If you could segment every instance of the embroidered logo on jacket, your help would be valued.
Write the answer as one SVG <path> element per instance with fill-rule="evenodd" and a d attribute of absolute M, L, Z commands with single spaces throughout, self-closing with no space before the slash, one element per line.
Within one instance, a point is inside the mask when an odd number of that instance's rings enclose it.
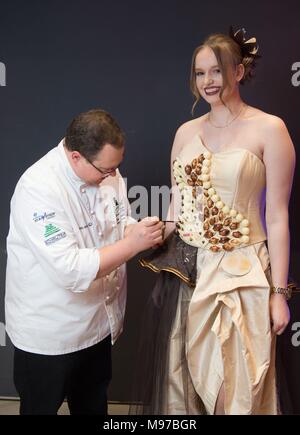
<path fill-rule="evenodd" d="M 119 225 L 120 221 L 124 219 L 124 212 L 125 214 L 124 206 L 121 201 L 117 202 L 119 201 L 115 197 L 113 198 L 114 204 L 114 210 L 116 218 L 117 225 L 118 223 Z"/>
<path fill-rule="evenodd" d="M 33 215 L 33 221 L 36 222 L 48 220 L 54 217 L 55 217 L 55 212 L 44 212 L 40 213 L 36 212 Z"/>
<path fill-rule="evenodd" d="M 53 224 L 49 224 L 45 226 L 45 230 L 44 235 L 45 240 L 44 241 L 47 246 L 52 244 L 66 237 L 66 233 L 59 228 Z"/>
<path fill-rule="evenodd" d="M 92 226 L 93 224 L 94 223 L 90 222 L 84 225 L 80 226 L 79 225 L 79 230 L 87 229 L 87 228 Z"/>
<path fill-rule="evenodd" d="M 60 232 L 62 233 L 59 233 L 52 237 L 46 240 L 45 239 L 45 243 L 47 246 L 52 244 L 66 237 L 66 233 L 64 232 Z"/>
<path fill-rule="evenodd" d="M 59 228 L 52 224 L 49 224 L 45 226 L 45 230 L 44 237 L 47 238 L 55 233 L 59 232 L 60 230 L 61 232 L 60 228 Z"/>

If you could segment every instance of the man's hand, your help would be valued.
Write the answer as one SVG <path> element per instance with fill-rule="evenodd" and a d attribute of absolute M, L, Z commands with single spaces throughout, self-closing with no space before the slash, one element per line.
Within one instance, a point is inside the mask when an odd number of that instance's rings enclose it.
<path fill-rule="evenodd" d="M 129 225 L 126 229 L 124 238 L 111 245 L 107 245 L 99 250 L 100 260 L 100 268 L 97 275 L 97 278 L 101 278 L 110 273 L 122 264 L 126 262 L 140 252 L 162 243 L 162 229 L 164 225 L 157 217 L 150 217 L 144 219 L 138 223 Z"/>
<path fill-rule="evenodd" d="M 125 234 L 125 238 L 131 243 L 133 248 L 136 253 L 143 251 L 160 244 L 163 242 L 163 236 L 162 234 L 164 226 L 163 222 L 159 221 L 159 217 L 146 217 L 138 223 L 131 225 L 126 229 Z"/>

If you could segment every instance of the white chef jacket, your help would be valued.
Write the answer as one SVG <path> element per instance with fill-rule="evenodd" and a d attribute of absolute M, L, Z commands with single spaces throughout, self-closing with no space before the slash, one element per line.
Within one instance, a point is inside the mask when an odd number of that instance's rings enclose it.
<path fill-rule="evenodd" d="M 17 348 L 30 352 L 50 355 L 65 354 L 92 346 L 111 334 L 113 344 L 122 330 L 126 299 L 126 264 L 122 265 L 109 275 L 100 279 L 95 279 L 101 263 L 101 257 L 97 249 L 114 243 L 123 238 L 125 226 L 136 221 L 130 217 L 130 208 L 127 200 L 125 183 L 118 170 L 115 177 L 109 176 L 98 186 L 87 186 L 74 172 L 66 156 L 62 140 L 59 145 L 34 164 L 21 177 L 16 187 L 11 203 L 10 228 L 7 240 L 8 259 L 7 264 L 5 307 L 7 332 L 12 342 Z"/>

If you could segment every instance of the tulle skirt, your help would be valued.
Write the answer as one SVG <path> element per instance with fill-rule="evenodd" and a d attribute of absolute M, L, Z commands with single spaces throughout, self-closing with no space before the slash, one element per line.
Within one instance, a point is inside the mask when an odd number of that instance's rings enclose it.
<path fill-rule="evenodd" d="M 196 392 L 189 374 L 186 356 L 186 321 L 189 304 L 195 285 L 197 273 L 196 267 L 197 249 L 183 242 L 176 234 L 172 234 L 164 245 L 147 258 L 140 262 L 143 266 L 159 273 L 155 286 L 148 301 L 143 319 L 143 329 L 140 340 L 140 345 L 138 350 L 135 385 L 133 393 L 133 400 L 135 404 L 131 406 L 130 413 L 135 414 L 157 415 L 188 414 L 204 414 L 205 410 L 200 398 Z"/>

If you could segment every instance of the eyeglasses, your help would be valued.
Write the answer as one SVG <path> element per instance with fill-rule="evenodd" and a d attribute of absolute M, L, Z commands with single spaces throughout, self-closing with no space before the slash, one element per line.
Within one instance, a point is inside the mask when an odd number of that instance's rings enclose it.
<path fill-rule="evenodd" d="M 116 171 L 120 166 L 119 164 L 117 167 L 107 170 L 103 170 L 103 169 L 98 167 L 92 163 L 89 159 L 85 158 L 88 162 L 89 163 L 99 172 L 103 175 L 108 175 Z"/>

